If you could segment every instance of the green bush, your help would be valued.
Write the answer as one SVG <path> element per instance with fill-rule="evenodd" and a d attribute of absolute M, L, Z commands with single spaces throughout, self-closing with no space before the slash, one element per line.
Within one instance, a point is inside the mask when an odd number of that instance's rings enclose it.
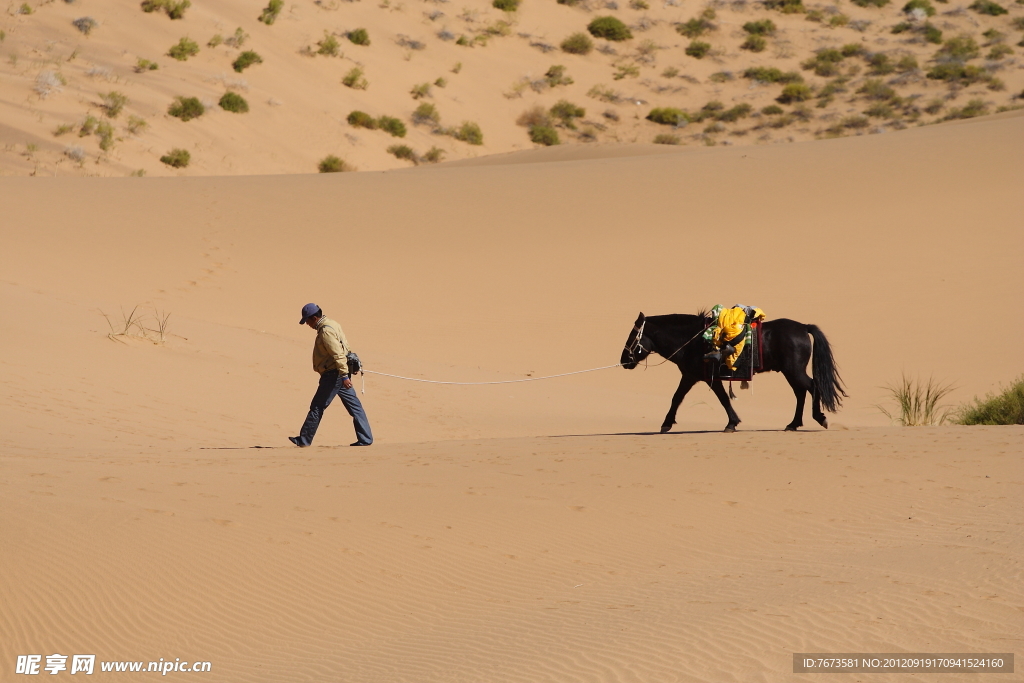
<path fill-rule="evenodd" d="M 839 72 L 838 64 L 845 58 L 841 51 L 833 48 L 825 48 L 817 51 L 813 57 L 804 61 L 800 66 L 807 70 L 813 70 L 816 75 L 824 77 L 836 76 Z"/>
<path fill-rule="evenodd" d="M 339 52 L 340 44 L 336 37 L 330 34 L 325 31 L 322 39 L 317 42 L 318 49 L 317 49 L 316 53 L 324 56 L 329 56 L 333 57 L 338 56 Z"/>
<path fill-rule="evenodd" d="M 622 41 L 630 39 L 633 37 L 629 28 L 620 20 L 614 17 L 608 16 L 596 18 L 588 24 L 587 28 L 590 34 L 596 37 L 612 41 Z"/>
<path fill-rule="evenodd" d="M 909 0 L 904 6 L 902 12 L 909 13 L 916 9 L 923 10 L 928 17 L 936 15 L 936 10 L 929 0 Z"/>
<path fill-rule="evenodd" d="M 565 85 L 570 85 L 574 83 L 573 79 L 565 74 L 566 67 L 559 65 L 552 65 L 544 75 L 545 82 L 551 87 L 555 87 Z"/>
<path fill-rule="evenodd" d="M 955 413 L 954 422 L 963 425 L 1024 425 L 1024 375 L 1016 380 L 1007 388 L 1000 393 L 995 395 L 989 394 L 984 401 L 975 398 L 973 403 L 962 407 Z"/>
<path fill-rule="evenodd" d="M 245 69 L 255 64 L 259 64 L 263 61 L 260 55 L 253 51 L 249 50 L 241 53 L 232 64 L 233 69 L 237 72 L 241 73 Z"/>
<path fill-rule="evenodd" d="M 87 115 L 79 130 L 79 137 L 86 137 L 94 133 L 99 122 L 100 121 L 91 115 Z"/>
<path fill-rule="evenodd" d="M 143 73 L 147 71 L 156 70 L 159 68 L 158 64 L 147 59 L 139 58 L 133 70 L 137 73 Z"/>
<path fill-rule="evenodd" d="M 930 23 L 925 23 L 923 27 L 921 28 L 922 34 L 927 42 L 934 44 L 941 44 L 943 41 L 943 32 L 939 29 Z"/>
<path fill-rule="evenodd" d="M 701 36 L 706 33 L 715 29 L 715 25 L 709 20 L 714 18 L 714 12 L 712 10 L 704 12 L 701 16 L 693 18 L 683 23 L 677 24 L 675 28 L 678 33 L 686 37 L 693 39 Z"/>
<path fill-rule="evenodd" d="M 149 13 L 160 10 L 164 11 L 171 20 L 183 19 L 186 10 L 191 6 L 190 0 L 144 0 L 141 4 L 143 11 Z"/>
<path fill-rule="evenodd" d="M 582 118 L 585 114 L 585 109 L 563 99 L 559 101 L 550 108 L 549 112 L 552 117 L 559 120 L 564 125 L 571 128 L 574 128 L 573 118 Z"/>
<path fill-rule="evenodd" d="M 423 83 L 414 86 L 411 90 L 410 93 L 414 99 L 421 99 L 430 96 L 431 90 L 431 83 Z"/>
<path fill-rule="evenodd" d="M 249 111 L 249 106 L 246 100 L 241 96 L 233 92 L 227 92 L 219 99 L 219 106 L 223 109 L 235 113 L 245 113 Z"/>
<path fill-rule="evenodd" d="M 767 42 L 766 39 L 759 35 L 749 35 L 740 46 L 740 48 L 754 52 L 761 52 L 765 50 L 767 46 Z"/>
<path fill-rule="evenodd" d="M 144 118 L 133 115 L 128 118 L 127 127 L 129 133 L 134 135 L 137 134 L 147 127 L 148 124 Z"/>
<path fill-rule="evenodd" d="M 677 135 L 666 133 L 661 133 L 656 135 L 653 141 L 656 144 L 677 145 L 681 144 L 681 138 Z"/>
<path fill-rule="evenodd" d="M 191 57 L 199 53 L 199 45 L 194 41 L 186 37 L 182 37 L 179 42 L 170 48 L 167 54 L 178 61 L 184 61 Z"/>
<path fill-rule="evenodd" d="M 205 113 L 205 108 L 198 98 L 178 96 L 168 109 L 169 114 L 186 122 L 192 119 L 197 118 Z"/>
<path fill-rule="evenodd" d="M 860 56 L 866 54 L 866 50 L 862 44 L 858 43 L 852 43 L 842 46 L 840 49 L 841 56 L 845 58 L 849 57 Z"/>
<path fill-rule="evenodd" d="M 798 83 L 803 82 L 803 78 L 798 72 L 784 72 L 774 67 L 752 67 L 743 72 L 743 77 L 760 82 L 767 83 Z"/>
<path fill-rule="evenodd" d="M 190 154 L 186 149 L 174 148 L 165 155 L 160 157 L 160 161 L 165 164 L 175 168 L 184 168 L 188 166 L 191 159 Z"/>
<path fill-rule="evenodd" d="M 855 5 L 866 8 L 869 7 L 875 7 L 880 8 L 886 6 L 890 0 L 851 0 Z"/>
<path fill-rule="evenodd" d="M 259 21 L 267 25 L 271 25 L 275 22 L 283 8 L 284 4 L 283 0 L 269 0 L 268 6 L 263 9 L 261 14 L 258 18 Z"/>
<path fill-rule="evenodd" d="M 964 119 L 971 118 L 988 114 L 988 107 L 985 102 L 979 99 L 972 99 L 964 107 L 952 109 L 943 120 Z"/>
<path fill-rule="evenodd" d="M 423 155 L 421 159 L 423 162 L 430 163 L 437 163 L 443 160 L 443 158 L 445 151 L 435 146 L 434 146 Z"/>
<path fill-rule="evenodd" d="M 697 59 L 701 59 L 708 54 L 711 48 L 711 44 L 700 41 L 692 41 L 685 50 L 685 54 L 686 54 Z"/>
<path fill-rule="evenodd" d="M 731 108 L 720 112 L 715 116 L 716 120 L 722 122 L 734 122 L 749 115 L 752 110 L 752 106 L 746 103 L 742 103 Z"/>
<path fill-rule="evenodd" d="M 1013 53 L 1013 49 L 1009 46 L 1004 44 L 998 44 L 993 46 L 988 54 L 986 55 L 986 59 L 992 61 L 998 60 Z"/>
<path fill-rule="evenodd" d="M 919 66 L 917 59 L 912 55 L 908 54 L 900 57 L 896 65 L 897 72 L 903 73 L 916 70 Z"/>
<path fill-rule="evenodd" d="M 356 170 L 343 160 L 334 155 L 328 155 L 321 160 L 318 165 L 318 171 L 321 173 L 348 172 Z"/>
<path fill-rule="evenodd" d="M 529 128 L 529 136 L 531 141 L 535 143 L 547 146 L 558 145 L 560 141 L 558 133 L 556 129 L 550 126 L 540 125 L 534 125 Z"/>
<path fill-rule="evenodd" d="M 357 89 L 361 89 L 365 90 L 368 86 L 368 82 L 363 76 L 363 70 L 358 67 L 354 67 L 346 73 L 342 80 L 343 85 L 350 88 Z"/>
<path fill-rule="evenodd" d="M 388 116 L 380 116 L 377 121 L 377 126 L 391 135 L 395 137 L 404 138 L 407 132 L 406 126 L 400 119 Z"/>
<path fill-rule="evenodd" d="M 976 0 L 968 7 L 980 14 L 996 16 L 1008 13 L 1008 10 L 992 0 Z"/>
<path fill-rule="evenodd" d="M 370 45 L 370 41 L 367 30 L 363 28 L 359 28 L 349 32 L 347 36 L 351 42 L 357 45 L 366 46 Z"/>
<path fill-rule="evenodd" d="M 593 48 L 593 40 L 586 34 L 581 32 L 577 32 L 566 38 L 560 45 L 561 50 L 567 53 L 583 55 L 589 54 Z"/>
<path fill-rule="evenodd" d="M 439 124 L 440 119 L 440 115 L 433 103 L 424 102 L 419 105 L 413 113 L 412 118 L 413 122 L 417 124 L 428 124 L 435 125 Z"/>
<path fill-rule="evenodd" d="M 966 35 L 962 35 L 947 40 L 940 49 L 938 54 L 960 61 L 967 61 L 978 57 L 980 53 L 980 49 L 974 39 Z"/>
<path fill-rule="evenodd" d="M 877 53 L 867 57 L 867 61 L 869 68 L 869 72 L 873 75 L 886 75 L 892 73 L 896 70 L 896 66 L 888 55 L 881 53 Z"/>
<path fill-rule="evenodd" d="M 896 93 L 894 89 L 887 85 L 880 79 L 867 79 L 864 83 L 857 91 L 858 94 L 863 94 L 869 99 L 873 100 L 886 101 L 896 98 Z"/>
<path fill-rule="evenodd" d="M 750 35 L 767 36 L 773 35 L 776 32 L 777 28 L 773 21 L 769 19 L 763 19 L 763 20 L 748 22 L 743 25 L 742 29 Z"/>
<path fill-rule="evenodd" d="M 472 145 L 483 145 L 483 134 L 479 125 L 473 122 L 462 122 L 460 127 L 454 132 L 453 136 L 457 139 L 468 143 Z"/>
<path fill-rule="evenodd" d="M 372 130 L 376 129 L 378 126 L 378 121 L 366 113 L 361 111 L 355 110 L 350 113 L 347 118 L 347 122 L 354 127 L 360 127 Z"/>
<path fill-rule="evenodd" d="M 805 11 L 802 0 L 764 0 L 765 7 L 769 9 L 774 9 L 786 14 L 801 13 Z"/>
<path fill-rule="evenodd" d="M 104 108 L 108 117 L 116 118 L 129 101 L 125 95 L 116 91 L 112 91 L 101 96 Z"/>
<path fill-rule="evenodd" d="M 811 88 L 805 84 L 801 83 L 790 83 L 784 87 L 781 94 L 777 99 L 778 102 L 785 104 L 796 102 L 802 102 L 810 99 L 813 95 Z"/>
<path fill-rule="evenodd" d="M 761 109 L 761 113 L 765 115 L 779 115 L 784 113 L 783 109 L 777 105 L 769 105 Z"/>
<path fill-rule="evenodd" d="M 517 10 L 521 0 L 493 0 L 491 5 L 495 8 L 506 12 L 513 12 Z"/>
<path fill-rule="evenodd" d="M 654 123 L 677 126 L 683 123 L 688 123 L 690 119 L 688 115 L 682 110 L 675 108 L 653 108 L 646 118 Z"/>
<path fill-rule="evenodd" d="M 387 148 L 387 152 L 399 159 L 410 161 L 418 165 L 418 157 L 413 149 L 406 145 L 392 145 Z"/>
<path fill-rule="evenodd" d="M 112 125 L 107 121 L 102 121 L 97 125 L 96 133 L 99 138 L 99 146 L 101 150 L 108 151 L 113 147 L 115 139 Z"/>
<path fill-rule="evenodd" d="M 951 83 L 957 83 L 961 85 L 967 85 L 991 79 L 990 74 L 983 68 L 971 65 L 966 65 L 954 62 L 938 64 L 927 72 L 926 76 L 931 79 L 942 80 Z"/>

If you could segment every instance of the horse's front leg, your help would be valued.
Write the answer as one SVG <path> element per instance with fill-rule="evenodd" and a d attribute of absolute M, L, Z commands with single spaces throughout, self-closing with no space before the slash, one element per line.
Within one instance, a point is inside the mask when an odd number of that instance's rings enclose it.
<path fill-rule="evenodd" d="M 688 376 L 684 374 L 680 381 L 679 385 L 673 396 L 670 408 L 660 429 L 661 434 L 668 432 L 675 423 L 676 419 L 677 411 L 686 394 L 693 387 L 697 380 L 688 378 Z"/>
<path fill-rule="evenodd" d="M 721 380 L 716 379 L 712 382 L 711 387 L 724 409 L 726 410 L 729 421 L 727 425 L 723 431 L 728 432 L 736 432 L 736 427 L 741 421 L 733 409 L 728 395 Z"/>

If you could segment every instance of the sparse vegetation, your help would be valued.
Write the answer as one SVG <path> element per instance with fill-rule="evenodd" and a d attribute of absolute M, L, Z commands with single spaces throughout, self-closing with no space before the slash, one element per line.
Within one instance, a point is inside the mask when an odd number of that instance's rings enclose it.
<path fill-rule="evenodd" d="M 135 135 L 139 133 L 146 128 L 148 124 L 145 119 L 139 116 L 133 115 L 129 117 L 127 124 L 127 129 L 130 134 Z"/>
<path fill-rule="evenodd" d="M 137 73 L 142 73 L 149 71 L 157 70 L 159 67 L 157 63 L 147 59 L 139 58 L 133 70 Z"/>
<path fill-rule="evenodd" d="M 551 146 L 560 144 L 558 132 L 554 127 L 547 125 L 534 125 L 529 127 L 529 137 L 532 142 L 546 146 Z"/>
<path fill-rule="evenodd" d="M 72 25 L 82 33 L 87 36 L 90 35 L 91 31 L 99 25 L 92 17 L 87 16 L 83 16 L 72 21 Z"/>
<path fill-rule="evenodd" d="M 768 18 L 763 20 L 747 22 L 742 27 L 744 31 L 751 35 L 766 36 L 771 36 L 776 32 L 777 28 L 774 22 Z"/>
<path fill-rule="evenodd" d="M 759 35 L 749 35 L 740 46 L 740 48 L 754 52 L 761 52 L 765 50 L 767 46 L 767 42 L 766 39 Z"/>
<path fill-rule="evenodd" d="M 592 36 L 612 41 L 622 41 L 631 39 L 633 36 L 629 28 L 620 19 L 610 16 L 596 18 L 588 24 L 587 29 Z"/>
<path fill-rule="evenodd" d="M 242 48 L 249 36 L 241 27 L 237 27 L 235 33 L 224 39 L 224 44 L 237 49 Z"/>
<path fill-rule="evenodd" d="M 798 72 L 784 72 L 774 67 L 752 67 L 743 72 L 743 77 L 763 83 L 799 83 L 803 82 L 803 78 Z"/>
<path fill-rule="evenodd" d="M 109 121 L 102 121 L 97 125 L 96 132 L 99 139 L 99 146 L 101 150 L 108 151 L 113 147 L 115 140 L 113 127 Z"/>
<path fill-rule="evenodd" d="M 805 11 L 802 0 L 764 0 L 765 7 L 769 9 L 774 9 L 786 14 L 801 13 Z"/>
<path fill-rule="evenodd" d="M 396 144 L 388 147 L 387 152 L 399 159 L 410 161 L 415 165 L 418 165 L 419 161 L 418 156 L 412 148 L 407 145 L 400 145 Z"/>
<path fill-rule="evenodd" d="M 174 168 L 185 168 L 190 164 L 191 156 L 187 150 L 179 148 L 174 148 L 165 155 L 160 157 L 160 161 L 165 164 Z"/>
<path fill-rule="evenodd" d="M 566 67 L 559 65 L 552 65 L 544 75 L 544 79 L 548 86 L 551 87 L 570 85 L 574 83 L 573 79 L 566 75 Z"/>
<path fill-rule="evenodd" d="M 813 70 L 816 75 L 824 77 L 836 76 L 839 72 L 839 64 L 845 58 L 840 50 L 832 48 L 817 50 L 814 57 L 808 59 L 801 63 L 801 67 L 806 70 Z"/>
<path fill-rule="evenodd" d="M 592 39 L 585 33 L 579 32 L 571 35 L 564 40 L 560 45 L 561 50 L 567 53 L 573 54 L 584 55 L 589 54 L 593 49 L 594 45 Z"/>
<path fill-rule="evenodd" d="M 404 138 L 407 132 L 405 124 L 398 118 L 383 115 L 377 119 L 377 127 L 395 137 Z"/>
<path fill-rule="evenodd" d="M 86 137 L 93 134 L 96 130 L 99 120 L 91 115 L 87 115 L 79 129 L 79 137 Z"/>
<path fill-rule="evenodd" d="M 997 16 L 1008 13 L 1007 9 L 992 0 L 976 0 L 968 7 L 981 15 Z"/>
<path fill-rule="evenodd" d="M 887 85 L 880 79 L 869 79 L 857 90 L 857 94 L 861 94 L 871 100 L 880 101 L 890 101 L 897 97 L 895 90 L 891 87 Z"/>
<path fill-rule="evenodd" d="M 183 19 L 185 12 L 191 5 L 190 0 L 143 0 L 141 7 L 144 12 L 149 13 L 163 11 L 170 19 L 174 20 Z"/>
<path fill-rule="evenodd" d="M 187 37 L 182 37 L 179 42 L 170 48 L 167 54 L 176 60 L 181 61 L 185 61 L 190 57 L 199 54 L 199 47 L 197 43 Z"/>
<path fill-rule="evenodd" d="M 247 113 L 249 110 L 248 102 L 239 94 L 230 91 L 223 94 L 219 101 L 219 106 L 224 110 L 235 113 Z"/>
<path fill-rule="evenodd" d="M 492 0 L 492 6 L 495 8 L 505 12 L 515 12 L 518 8 L 521 0 Z"/>
<path fill-rule="evenodd" d="M 557 120 L 563 125 L 571 129 L 575 129 L 574 119 L 583 117 L 585 114 L 585 109 L 563 99 L 559 101 L 550 108 L 549 112 L 552 117 Z"/>
<path fill-rule="evenodd" d="M 443 158 L 445 151 L 438 147 L 434 146 L 421 157 L 421 161 L 428 163 L 437 163 L 443 160 Z"/>
<path fill-rule="evenodd" d="M 334 155 L 328 155 L 321 160 L 318 165 L 318 171 L 322 173 L 348 172 L 356 170 L 342 159 Z"/>
<path fill-rule="evenodd" d="M 780 115 L 784 113 L 783 109 L 777 105 L 769 105 L 761 109 L 762 114 L 771 116 L 776 115 Z"/>
<path fill-rule="evenodd" d="M 335 57 L 339 56 L 340 50 L 340 44 L 335 36 L 325 31 L 322 39 L 317 42 L 318 48 L 316 52 L 317 54 L 325 56 Z"/>
<path fill-rule="evenodd" d="M 359 127 L 374 130 L 378 128 L 377 120 L 365 112 L 355 110 L 350 113 L 347 118 L 347 122 L 354 127 Z"/>
<path fill-rule="evenodd" d="M 70 124 L 60 124 L 53 132 L 54 137 L 59 137 L 66 134 L 71 132 L 74 130 L 74 126 Z"/>
<path fill-rule="evenodd" d="M 802 83 L 790 83 L 784 87 L 781 94 L 777 99 L 778 102 L 785 104 L 796 102 L 802 102 L 808 100 L 813 96 L 813 92 L 810 87 Z"/>
<path fill-rule="evenodd" d="M 659 133 L 653 140 L 654 144 L 677 145 L 681 145 L 681 138 L 677 135 L 669 133 Z"/>
<path fill-rule="evenodd" d="M 368 87 L 368 82 L 362 69 L 358 67 L 352 67 L 342 79 L 342 84 L 350 88 L 364 90 Z"/>
<path fill-rule="evenodd" d="M 127 104 L 129 100 L 125 95 L 117 91 L 111 91 L 101 96 L 103 107 L 107 116 L 111 118 L 116 118 L 121 112 Z"/>
<path fill-rule="evenodd" d="M 972 99 L 964 106 L 960 108 L 952 108 L 943 120 L 966 119 L 985 115 L 989 113 L 988 105 L 982 100 L 978 99 Z"/>
<path fill-rule="evenodd" d="M 1010 46 L 1003 44 L 995 44 L 986 56 L 987 60 L 993 61 L 1001 59 L 1006 56 L 1013 54 L 1013 50 Z"/>
<path fill-rule="evenodd" d="M 715 29 L 716 28 L 712 21 L 716 17 L 715 10 L 708 8 L 698 16 L 687 21 L 676 25 L 676 30 L 679 34 L 692 39 L 697 38 Z"/>
<path fill-rule="evenodd" d="M 261 14 L 258 18 L 259 21 L 267 25 L 273 25 L 281 12 L 284 6 L 283 0 L 269 0 L 267 7 L 262 10 Z"/>
<path fill-rule="evenodd" d="M 252 65 L 263 63 L 262 57 L 254 51 L 249 50 L 243 52 L 232 62 L 232 66 L 235 71 L 240 73 Z"/>
<path fill-rule="evenodd" d="M 949 59 L 953 59 L 961 62 L 970 60 L 979 56 L 980 52 L 980 48 L 974 39 L 967 35 L 961 35 L 947 40 L 939 50 L 938 55 Z"/>
<path fill-rule="evenodd" d="M 411 96 L 416 100 L 431 96 L 431 83 L 423 83 L 414 86 L 410 91 Z"/>
<path fill-rule="evenodd" d="M 452 135 L 457 139 L 468 143 L 472 145 L 483 145 L 483 134 L 479 125 L 474 122 L 462 122 L 459 128 L 454 131 Z"/>
<path fill-rule="evenodd" d="M 903 375 L 899 382 L 884 387 L 896 404 L 896 409 L 892 410 L 880 405 L 876 407 L 891 420 L 903 426 L 928 426 L 942 424 L 948 420 L 952 411 L 948 406 L 940 405 L 941 401 L 955 388 L 951 385 L 942 383 L 929 378 L 926 382 Z"/>
<path fill-rule="evenodd" d="M 962 425 L 1024 425 L 1024 375 L 1016 380 L 1000 393 L 995 395 L 989 394 L 984 401 L 975 398 L 973 402 L 956 410 L 952 421 Z"/>
<path fill-rule="evenodd" d="M 440 121 L 440 115 L 433 103 L 423 102 L 416 109 L 413 113 L 412 119 L 415 124 L 427 124 L 437 126 Z"/>
<path fill-rule="evenodd" d="M 936 10 L 929 0 L 910 0 L 903 6 L 903 12 L 909 14 L 913 13 L 916 9 L 922 11 L 925 15 L 930 17 L 936 15 Z"/>
<path fill-rule="evenodd" d="M 646 118 L 655 123 L 666 125 L 679 126 L 683 124 L 689 123 L 690 119 L 684 111 L 676 108 L 653 108 Z"/>
<path fill-rule="evenodd" d="M 701 59 L 708 54 L 711 48 L 711 44 L 701 41 L 691 41 L 691 43 L 686 47 L 685 52 L 686 55 L 693 57 L 697 59 Z"/>
<path fill-rule="evenodd" d="M 364 46 L 370 46 L 370 39 L 367 30 L 364 28 L 359 28 L 352 31 L 348 32 L 347 37 L 353 44 Z"/>
<path fill-rule="evenodd" d="M 180 119 L 184 122 L 197 118 L 205 113 L 205 108 L 201 101 L 195 97 L 188 97 L 178 96 L 168 109 L 168 113 L 172 116 Z"/>

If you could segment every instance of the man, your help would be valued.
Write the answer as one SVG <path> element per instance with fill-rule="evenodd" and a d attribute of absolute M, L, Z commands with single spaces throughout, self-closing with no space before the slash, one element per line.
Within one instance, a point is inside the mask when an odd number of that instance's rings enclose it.
<path fill-rule="evenodd" d="M 311 402 L 309 412 L 298 436 L 288 439 L 298 447 L 307 447 L 311 445 L 324 411 L 337 394 L 352 418 L 357 438 L 350 446 L 369 446 L 373 440 L 367 417 L 349 376 L 347 357 L 349 350 L 347 340 L 339 324 L 325 317 L 319 306 L 311 302 L 302 308 L 300 324 L 305 324 L 318 332 L 312 355 L 313 369 L 320 374 L 319 386 Z"/>

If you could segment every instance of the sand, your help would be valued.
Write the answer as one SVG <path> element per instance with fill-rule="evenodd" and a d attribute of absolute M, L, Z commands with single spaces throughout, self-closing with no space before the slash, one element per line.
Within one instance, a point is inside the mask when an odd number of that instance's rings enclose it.
<path fill-rule="evenodd" d="M 0 281 L 0 458 L 0 663 L 10 673 L 19 654 L 92 653 L 100 660 L 210 660 L 209 680 L 564 681 L 813 680 L 790 673 L 792 652 L 1013 652 L 1021 643 L 1021 427 L 893 427 L 876 407 L 902 372 L 954 383 L 951 405 L 994 390 L 1024 371 L 1017 356 L 988 341 L 1020 338 L 1021 174 L 1024 117 L 1014 113 L 889 134 L 766 147 L 659 150 L 578 147 L 581 156 L 545 150 L 489 160 L 381 173 L 197 178 L 4 178 Z M 330 408 L 313 449 L 290 448 L 317 380 L 309 365 L 312 331 L 296 325 L 300 305 L 312 300 L 340 322 L 370 370 L 466 382 L 517 379 L 615 364 L 637 311 L 656 315 L 739 301 L 822 328 L 832 345 L 850 396 L 827 430 L 780 433 L 792 415 L 793 397 L 780 375 L 759 377 L 737 401 L 741 432 L 721 435 L 726 416 L 705 387 L 694 388 L 671 435 L 655 435 L 679 375 L 670 364 L 630 372 L 614 369 L 541 382 L 483 387 L 436 386 L 368 375 L 363 398 L 378 440 L 371 449 L 348 449 L 352 427 L 339 406 Z M 109 337 L 110 326 L 138 304 L 151 331 L 158 312 L 170 313 L 167 331 Z"/>

